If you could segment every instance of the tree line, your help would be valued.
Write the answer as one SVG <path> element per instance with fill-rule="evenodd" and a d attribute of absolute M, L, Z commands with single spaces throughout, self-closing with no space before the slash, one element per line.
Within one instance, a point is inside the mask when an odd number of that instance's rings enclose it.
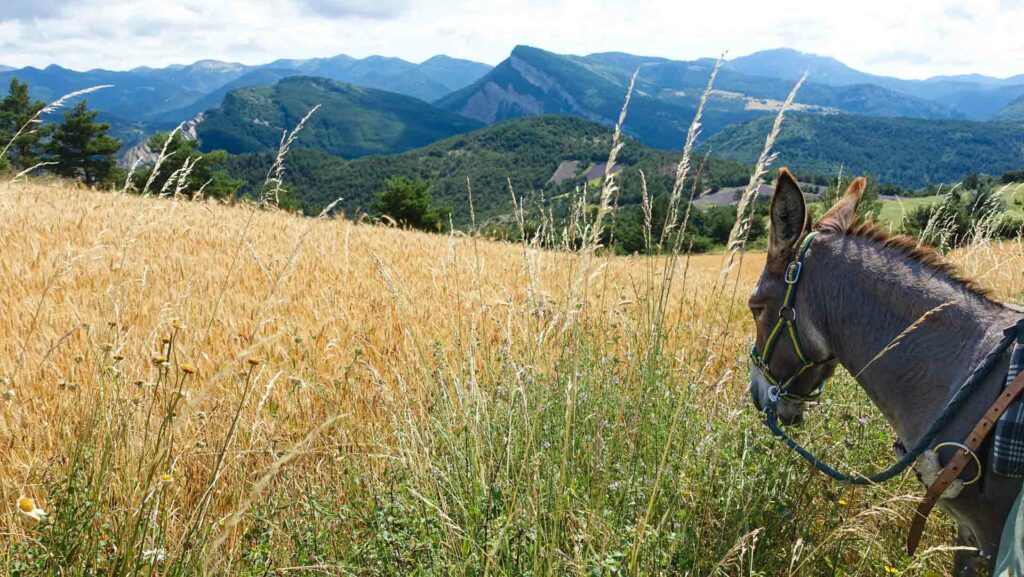
<path fill-rule="evenodd" d="M 31 99 L 28 84 L 12 79 L 7 96 L 0 101 L 0 171 L 42 172 L 80 181 L 95 188 L 124 184 L 138 192 L 228 199 L 261 194 L 253 177 L 267 174 L 261 163 L 242 164 L 222 150 L 202 153 L 199 142 L 178 131 L 153 133 L 145 142 L 150 154 L 163 158 L 158 166 L 133 167 L 131 175 L 117 165 L 116 155 L 123 142 L 109 135 L 110 124 L 99 121 L 84 99 L 65 112 L 59 122 L 42 124 L 40 117 L 49 111 L 42 102 Z M 339 181 L 366 188 L 368 215 L 403 226 L 433 232 L 445 232 L 457 211 L 449 205 L 456 194 L 413 169 L 434 161 L 438 173 L 453 173 L 448 152 L 472 145 L 470 134 L 402 155 L 354 162 L 298 150 L 299 183 L 286 183 L 278 190 L 277 205 L 288 210 L 308 209 L 308 186 L 317 187 L 316 178 L 327 176 L 321 188 L 334 189 Z M 1020 220 L 1006 215 L 1005 201 L 995 194 L 996 183 L 1024 182 L 1024 171 L 1016 170 L 997 177 L 970 175 L 939 204 L 919 207 L 907 215 L 900 230 L 919 237 L 934 235 L 937 221 L 943 223 L 942 239 L 925 239 L 947 245 L 965 243 L 981 222 L 990 236 L 1015 237 L 1023 227 Z M 621 158 L 630 169 L 623 172 L 615 217 L 602 240 L 611 250 L 626 254 L 646 252 L 649 235 L 660 237 L 672 175 L 662 170 L 668 153 L 645 151 L 635 146 L 625 148 Z M 538 134 L 570 151 L 565 138 L 573 121 L 554 118 L 493 129 L 494 133 L 479 138 L 501 141 L 477 148 L 484 159 L 474 162 L 464 177 L 450 179 L 456 187 L 500 163 L 511 173 L 522 174 L 525 169 L 537 183 L 548 175 L 552 146 L 538 146 Z M 693 209 L 679 245 L 698 253 L 725 244 L 736 216 L 734 205 Z M 546 223 L 526 218 L 522 231 L 492 205 L 496 199 L 477 199 L 478 215 L 482 204 L 488 222 L 480 231 L 490 237 L 510 239 L 536 231 Z M 575 181 L 549 186 L 538 213 L 564 219 L 572 208 L 572 188 L 588 190 L 598 184 Z M 712 178 L 689 184 L 686 188 L 712 190 L 745 181 L 747 166 L 712 160 Z M 871 178 L 860 209 L 866 219 L 877 215 L 881 207 L 878 194 L 909 195 L 935 193 L 935 185 L 914 192 Z M 829 205 L 847 185 L 822 175 L 806 174 L 800 180 L 828 187 L 813 211 Z M 754 210 L 748 241 L 755 247 L 763 244 L 766 230 L 765 207 L 760 202 Z M 651 199 L 650 214 L 646 215 L 640 201 L 639 169 L 648 174 L 647 189 Z M 598 156 L 598 145 L 592 150 L 571 149 L 572 157 Z M 443 203 L 435 203 L 434 191 L 442 192 Z"/>
<path fill-rule="evenodd" d="M 0 103 L 0 141 L 6 149 L 0 156 L 0 170 L 11 169 L 22 171 L 45 168 L 47 172 L 71 179 L 77 179 L 93 187 L 108 184 L 116 173 L 116 154 L 123 142 L 108 135 L 109 124 L 95 121 L 99 112 L 88 110 L 87 100 L 81 100 L 65 113 L 59 124 L 43 124 L 39 118 L 46 109 L 44 102 L 31 99 L 28 85 L 13 78 L 9 87 L 9 93 Z"/>
<path fill-rule="evenodd" d="M 0 172 L 11 171 L 52 174 L 98 188 L 127 184 L 130 189 L 158 193 L 176 193 L 191 197 L 197 194 L 218 198 L 231 198 L 241 187 L 243 182 L 230 176 L 223 166 L 228 156 L 225 151 L 201 152 L 197 141 L 186 137 L 181 131 L 157 132 L 147 138 L 146 147 L 151 154 L 164 156 L 158 171 L 153 165 L 138 167 L 131 174 L 117 165 L 117 154 L 123 145 L 122 141 L 110 135 L 110 124 L 96 120 L 100 112 L 89 109 L 87 99 L 80 100 L 56 122 L 44 123 L 41 117 L 49 111 L 44 103 L 31 98 L 28 84 L 13 78 L 9 86 L 8 95 L 0 101 L 0 152 Z"/>

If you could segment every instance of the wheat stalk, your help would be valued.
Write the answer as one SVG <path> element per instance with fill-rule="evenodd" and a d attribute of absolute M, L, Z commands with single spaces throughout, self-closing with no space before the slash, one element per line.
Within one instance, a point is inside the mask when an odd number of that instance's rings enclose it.
<path fill-rule="evenodd" d="M 807 77 L 806 71 L 792 89 L 777 113 L 771 129 L 766 137 L 764 145 L 748 184 L 740 198 L 737 208 L 736 217 L 726 245 L 726 255 L 721 268 L 720 274 L 723 278 L 732 268 L 736 255 L 745 248 L 748 233 L 753 215 L 753 206 L 756 201 L 757 191 L 763 177 L 772 163 L 777 157 L 779 153 L 773 151 L 774 144 L 780 132 L 785 113 L 792 105 L 798 91 Z"/>
<path fill-rule="evenodd" d="M 931 317 L 938 314 L 946 308 L 954 304 L 956 301 L 950 301 L 941 304 L 928 310 L 902 331 L 895 337 L 884 347 L 863 367 L 853 376 L 856 380 L 868 367 L 881 358 L 887 353 L 898 347 L 903 340 L 926 322 Z"/>
<path fill-rule="evenodd" d="M 57 110 L 70 100 L 103 89 L 112 87 L 112 85 L 99 85 L 72 92 L 61 97 L 40 109 L 30 119 L 25 122 L 8 142 L 0 151 L 0 158 L 3 158 L 16 140 L 25 134 L 29 127 L 40 122 L 40 116 L 51 113 Z"/>
<path fill-rule="evenodd" d="M 618 188 L 616 181 L 615 165 L 619 153 L 624 144 L 621 140 L 623 127 L 639 71 L 637 68 L 631 78 L 620 114 L 615 126 L 612 139 L 612 144 L 605 168 L 603 183 L 598 203 L 597 212 L 591 228 L 591 237 L 587 249 L 593 251 L 600 244 L 600 237 L 603 231 L 603 220 L 605 216 L 611 209 L 611 200 Z"/>

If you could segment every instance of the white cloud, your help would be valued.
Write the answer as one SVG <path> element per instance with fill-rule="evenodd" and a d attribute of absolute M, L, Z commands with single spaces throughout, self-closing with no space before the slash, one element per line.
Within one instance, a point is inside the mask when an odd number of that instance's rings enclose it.
<path fill-rule="evenodd" d="M 614 50 L 684 59 L 716 55 L 727 49 L 732 57 L 780 45 L 835 57 L 856 68 L 876 73 L 912 77 L 975 72 L 1003 76 L 1024 73 L 1024 43 L 1018 27 L 1024 20 L 1024 0 L 863 0 L 857 3 L 828 3 L 817 0 L 733 1 L 686 3 L 675 0 L 534 0 L 477 2 L 469 0 L 219 0 L 8 0 L 0 18 L 0 64 L 44 66 L 54 62 L 71 68 L 158 66 L 209 58 L 256 63 L 282 58 L 300 58 L 344 53 L 359 57 L 377 53 L 417 61 L 439 53 L 494 63 L 504 58 L 515 44 L 529 44 L 558 52 L 579 54 Z"/>

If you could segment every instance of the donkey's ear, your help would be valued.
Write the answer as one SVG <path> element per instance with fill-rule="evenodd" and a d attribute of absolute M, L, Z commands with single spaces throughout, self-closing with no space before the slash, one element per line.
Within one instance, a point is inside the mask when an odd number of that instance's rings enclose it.
<path fill-rule="evenodd" d="M 776 186 L 771 202 L 768 247 L 768 262 L 772 269 L 780 271 L 786 267 L 798 242 L 808 227 L 808 215 L 803 195 L 795 179 L 788 169 L 780 168 L 778 174 Z"/>
<path fill-rule="evenodd" d="M 864 177 L 858 177 L 852 182 L 843 196 L 821 217 L 814 227 L 816 231 L 843 233 L 852 225 L 855 219 L 858 204 L 866 188 L 867 182 Z"/>

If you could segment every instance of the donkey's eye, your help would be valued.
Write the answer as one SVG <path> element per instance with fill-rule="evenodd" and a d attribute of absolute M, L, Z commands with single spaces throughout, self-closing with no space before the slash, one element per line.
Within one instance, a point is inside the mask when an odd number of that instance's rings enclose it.
<path fill-rule="evenodd" d="M 750 309 L 754 319 L 756 320 L 765 312 L 766 308 L 765 306 L 757 305 L 750 305 Z"/>

